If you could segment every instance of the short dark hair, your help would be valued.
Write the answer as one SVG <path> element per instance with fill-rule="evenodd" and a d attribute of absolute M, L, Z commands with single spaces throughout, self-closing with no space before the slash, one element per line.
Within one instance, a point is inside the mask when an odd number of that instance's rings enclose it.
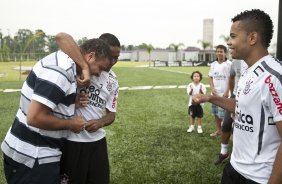
<path fill-rule="evenodd" d="M 193 80 L 193 77 L 195 73 L 198 73 L 200 77 L 200 82 L 202 79 L 202 73 L 199 71 L 195 71 L 193 72 L 192 72 L 191 76 L 191 80 Z"/>
<path fill-rule="evenodd" d="M 273 23 L 269 15 L 263 11 L 258 9 L 253 9 L 251 10 L 247 10 L 237 15 L 233 18 L 232 17 L 232 22 L 241 21 L 243 22 L 244 29 L 245 29 L 247 33 L 253 32 L 258 32 L 261 38 L 262 45 L 267 48 L 269 47 L 271 40 L 273 36 Z"/>
<path fill-rule="evenodd" d="M 104 33 L 98 38 L 101 39 L 106 42 L 109 46 L 116 47 L 120 47 L 120 43 L 117 37 L 114 35 L 110 33 Z"/>
<path fill-rule="evenodd" d="M 111 61 L 112 60 L 111 51 L 108 44 L 102 40 L 101 39 L 97 39 L 93 38 L 95 39 L 90 39 L 86 41 L 81 45 L 80 46 L 81 51 L 83 54 L 87 54 L 91 52 L 95 52 L 95 57 L 98 58 L 107 58 Z"/>
<path fill-rule="evenodd" d="M 218 45 L 216 46 L 216 50 L 219 49 L 223 49 L 226 54 L 227 52 L 227 47 L 223 45 Z"/>

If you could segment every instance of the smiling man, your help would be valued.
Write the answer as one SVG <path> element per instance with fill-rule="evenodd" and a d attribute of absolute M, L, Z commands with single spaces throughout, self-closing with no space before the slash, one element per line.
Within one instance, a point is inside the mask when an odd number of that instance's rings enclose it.
<path fill-rule="evenodd" d="M 282 132 L 282 114 L 281 110 L 282 88 L 282 63 L 268 53 L 268 48 L 273 35 L 273 24 L 268 14 L 258 9 L 241 12 L 232 19 L 232 24 L 228 44 L 232 58 L 244 60 L 249 67 L 239 80 L 235 100 L 214 96 L 209 96 L 199 95 L 193 98 L 194 103 L 207 102 L 213 103 L 235 113 L 233 136 L 233 148 L 230 163 L 225 166 L 221 183 L 224 184 L 253 184 L 257 183 L 282 184 L 282 148 L 281 144 Z"/>

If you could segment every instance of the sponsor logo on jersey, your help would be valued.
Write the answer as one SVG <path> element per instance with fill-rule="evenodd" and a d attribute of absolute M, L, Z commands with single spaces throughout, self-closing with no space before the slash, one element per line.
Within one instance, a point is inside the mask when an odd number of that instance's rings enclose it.
<path fill-rule="evenodd" d="M 227 76 L 223 74 L 221 74 L 218 72 L 214 72 L 213 79 L 218 80 L 226 80 L 227 78 Z"/>
<path fill-rule="evenodd" d="M 234 122 L 234 127 L 236 128 L 244 131 L 253 132 L 253 117 L 251 115 L 247 114 L 246 115 L 243 111 L 242 113 L 241 110 L 237 110 L 236 112 L 235 119 L 238 120 Z"/>
<path fill-rule="evenodd" d="M 265 84 L 267 84 L 270 92 L 272 96 L 273 101 L 275 104 L 277 108 L 277 109 L 282 116 L 282 104 L 277 92 L 271 79 L 271 75 L 269 75 L 265 80 Z"/>
<path fill-rule="evenodd" d="M 80 89 L 79 93 L 88 93 L 89 97 L 89 103 L 92 107 L 93 106 L 100 108 L 104 108 L 105 104 L 106 104 L 106 100 L 105 100 L 100 97 L 99 96 L 101 91 L 100 91 L 101 89 L 97 87 L 93 86 L 95 85 L 91 85 L 85 88 Z"/>

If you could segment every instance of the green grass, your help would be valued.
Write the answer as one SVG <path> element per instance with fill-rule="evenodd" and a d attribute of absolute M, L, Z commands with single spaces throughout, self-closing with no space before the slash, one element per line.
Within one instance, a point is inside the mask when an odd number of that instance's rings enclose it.
<path fill-rule="evenodd" d="M 108 135 L 107 137 L 109 144 L 109 152 L 111 163 L 111 169 L 112 183 L 124 183 L 128 184 L 133 183 L 165 183 L 201 184 L 199 183 L 214 184 L 219 183 L 221 175 L 222 166 L 217 167 L 212 164 L 219 149 L 220 144 L 218 139 L 210 139 L 209 134 L 214 129 L 213 118 L 209 115 L 210 105 L 206 103 L 205 108 L 206 115 L 203 120 L 204 134 L 200 135 L 195 133 L 187 134 L 186 131 L 188 125 L 187 108 L 187 100 L 184 89 L 167 89 L 164 90 L 126 91 L 121 92 L 119 98 L 119 106 L 117 119 L 113 125 L 107 128 Z"/>
<path fill-rule="evenodd" d="M 1 120 L 0 127 L 0 137 L 1 143 L 5 136 L 8 129 L 13 121 L 15 117 L 16 112 L 19 105 L 19 92 L 11 93 L 6 93 L 0 92 L 0 116 Z M 3 155 L 1 153 L 0 166 L 0 184 L 4 184 L 5 182 L 5 180 L 3 168 L 3 161 L 2 157 Z"/>
<path fill-rule="evenodd" d="M 34 62 L 28 61 L 24 61 L 26 62 L 0 62 L 0 75 L 4 75 L 4 77 L 0 77 L 0 83 L 10 81 L 16 82 L 14 81 L 23 81 L 25 80 L 27 75 L 25 74 L 25 70 L 14 69 L 18 67 L 19 69 L 20 67 L 23 69 L 24 67 L 28 67 L 33 66 L 35 62 L 33 61 Z M 0 90 L 2 88 L 1 84 L 0 86 Z"/>
<path fill-rule="evenodd" d="M 118 107 L 118 111 L 116 121 L 111 126 L 106 127 L 111 174 L 111 184 L 118 184 L 216 184 L 220 183 L 221 176 L 224 165 L 214 166 L 213 162 L 217 155 L 220 149 L 220 142 L 219 138 L 215 139 L 210 138 L 209 134 L 215 129 L 214 119 L 210 113 L 211 104 L 204 104 L 204 110 L 203 127 L 204 133 L 200 135 L 194 132 L 190 134 L 186 133 L 188 125 L 187 106 L 188 98 L 186 94 L 186 89 L 181 89 L 178 88 L 174 89 L 126 90 L 119 92 Z M 118 76 L 120 86 L 167 85 L 181 85 L 191 83 L 190 73 L 195 70 L 199 70 L 207 77 L 208 67 L 170 67 L 150 68 L 134 67 L 137 65 L 144 65 L 144 63 L 134 62 L 119 62 L 113 69 Z M 1 143 L 6 133 L 6 132 L 13 120 L 18 107 L 19 99 L 19 92 L 11 93 L 6 93 L 0 92 L 0 104 L 1 129 L 0 133 Z M 23 82 L 17 81 L 7 80 L 0 83 L 0 88 L 20 88 Z M 1 158 L 0 163 L 0 184 L 4 183 L 3 164 Z M 203 82 L 207 84 L 207 78 L 203 78 Z"/>

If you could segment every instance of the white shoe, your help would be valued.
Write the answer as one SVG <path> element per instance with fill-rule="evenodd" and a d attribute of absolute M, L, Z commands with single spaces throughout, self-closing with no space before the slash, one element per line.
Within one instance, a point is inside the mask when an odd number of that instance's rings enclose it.
<path fill-rule="evenodd" d="M 187 132 L 190 133 L 193 131 L 194 131 L 195 127 L 194 129 L 194 126 L 190 126 L 188 130 L 187 128 Z"/>
<path fill-rule="evenodd" d="M 202 127 L 198 127 L 197 130 L 197 131 L 199 134 L 203 133 Z"/>

